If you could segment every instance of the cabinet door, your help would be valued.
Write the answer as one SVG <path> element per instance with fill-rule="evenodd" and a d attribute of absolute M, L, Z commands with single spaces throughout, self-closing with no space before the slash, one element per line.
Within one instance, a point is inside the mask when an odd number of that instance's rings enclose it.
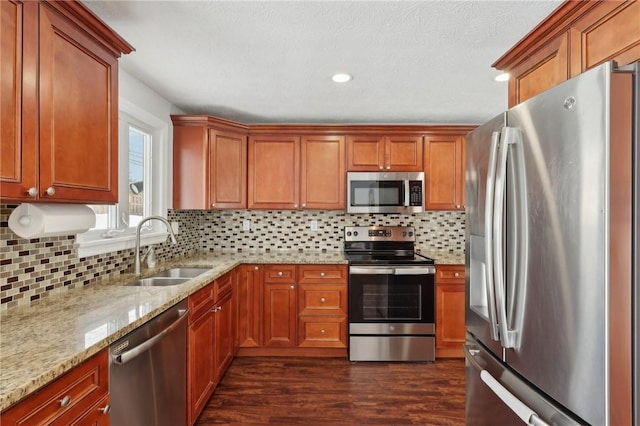
<path fill-rule="evenodd" d="M 585 71 L 609 60 L 615 60 L 621 65 L 632 63 L 640 60 L 640 1 L 612 1 L 599 2 L 572 26 L 574 32 L 571 37 L 572 71 L 572 76 Z M 573 52 L 583 52 L 577 56 L 577 61 L 574 68 Z"/>
<path fill-rule="evenodd" d="M 347 171 L 379 171 L 383 169 L 385 155 L 384 136 L 378 135 L 367 135 L 359 136 L 348 136 L 347 141 Z"/>
<path fill-rule="evenodd" d="M 247 145 L 246 136 L 240 134 L 224 133 L 211 129 L 209 138 L 210 142 L 209 150 L 210 180 L 209 186 L 210 192 L 211 207 L 218 209 L 231 208 L 246 209 L 247 171 Z"/>
<path fill-rule="evenodd" d="M 46 3 L 40 3 L 40 15 L 39 97 L 40 105 L 40 161 L 39 194 L 42 199 L 50 201 L 71 201 L 99 203 L 117 202 L 118 162 L 118 93 L 117 58 L 104 49 L 86 33 Z"/>
<path fill-rule="evenodd" d="M 464 210 L 464 189 L 465 185 L 464 174 L 464 138 L 460 136 L 444 136 L 432 137 L 426 136 L 425 141 L 425 161 L 426 199 L 425 206 L 427 210 Z"/>
<path fill-rule="evenodd" d="M 385 170 L 397 171 L 418 172 L 423 171 L 423 140 L 422 135 L 397 136 L 387 136 L 385 140 Z"/>
<path fill-rule="evenodd" d="M 292 283 L 268 282 L 264 282 L 264 301 L 263 314 L 264 346 L 287 347 L 292 347 L 296 345 L 296 320 L 297 316 L 296 305 L 296 285 Z"/>
<path fill-rule="evenodd" d="M 233 292 L 230 292 L 216 303 L 215 314 L 215 355 L 216 385 L 220 380 L 233 360 L 234 350 L 234 327 Z"/>
<path fill-rule="evenodd" d="M 464 265 L 438 265 L 436 279 L 436 353 L 437 357 L 463 357 L 462 347 L 464 343 L 466 331 L 465 320 L 465 278 Z"/>
<path fill-rule="evenodd" d="M 256 347 L 260 346 L 260 331 L 261 305 L 260 290 L 262 286 L 262 271 L 260 266 L 254 265 L 243 265 L 238 268 L 236 281 L 235 294 L 234 298 L 236 305 L 236 347 Z"/>
<path fill-rule="evenodd" d="M 210 209 L 212 203 L 208 186 L 209 182 L 209 162 L 208 149 L 209 145 L 207 128 L 202 126 L 179 126 L 174 121 L 173 140 L 173 209 Z"/>
<path fill-rule="evenodd" d="M 0 100 L 0 116 L 1 120 L 0 131 L 0 194 L 2 198 L 19 200 L 31 198 L 28 194 L 29 188 L 37 188 L 37 95 L 36 91 L 37 83 L 37 3 L 29 2 L 1 1 L 0 6 L 2 25 L 0 29 L 0 40 L 2 44 L 0 51 L 0 77 L 1 81 Z"/>
<path fill-rule="evenodd" d="M 568 79 L 570 75 L 570 66 L 568 58 L 568 33 L 563 33 L 542 47 L 510 70 L 511 78 L 509 81 L 509 107 L 514 106 Z"/>
<path fill-rule="evenodd" d="M 249 138 L 248 195 L 248 207 L 254 209 L 297 209 L 299 205 L 299 188 L 300 142 L 297 136 L 253 136 Z"/>
<path fill-rule="evenodd" d="M 345 188 L 346 184 L 345 165 L 345 138 L 341 136 L 304 136 L 301 141 L 301 207 L 308 209 L 332 209 L 339 210 L 345 208 Z"/>
<path fill-rule="evenodd" d="M 188 381 L 187 396 L 188 404 L 188 424 L 193 425 L 213 392 L 216 382 L 215 353 L 215 322 L 216 318 L 213 312 L 207 311 L 190 323 L 188 330 L 188 359 L 187 363 Z"/>

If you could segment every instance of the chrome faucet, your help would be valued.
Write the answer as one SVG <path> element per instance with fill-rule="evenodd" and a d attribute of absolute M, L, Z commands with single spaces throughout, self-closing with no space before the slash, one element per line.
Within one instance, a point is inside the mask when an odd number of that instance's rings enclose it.
<path fill-rule="evenodd" d="M 171 225 L 168 220 L 161 216 L 149 216 L 142 219 L 138 224 L 136 230 L 135 260 L 134 271 L 135 275 L 141 275 L 141 270 L 140 239 L 140 235 L 141 229 L 143 224 L 148 221 L 154 219 L 158 220 L 164 223 L 170 235 L 171 240 L 173 244 L 177 244 L 177 241 Z M 146 254 L 141 257 L 144 258 L 149 251 L 148 249 Z"/>

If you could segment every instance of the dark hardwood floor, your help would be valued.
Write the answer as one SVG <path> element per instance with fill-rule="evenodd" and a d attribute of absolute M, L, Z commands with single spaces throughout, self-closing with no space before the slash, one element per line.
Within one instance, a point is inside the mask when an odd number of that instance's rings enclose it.
<path fill-rule="evenodd" d="M 464 361 L 456 359 L 440 359 L 433 363 L 391 363 L 369 362 L 351 363 L 345 358 L 308 358 L 242 357 L 235 359 L 196 423 L 200 426 L 217 424 L 258 425 L 274 424 L 281 425 L 464 425 L 464 406 L 465 394 Z"/>

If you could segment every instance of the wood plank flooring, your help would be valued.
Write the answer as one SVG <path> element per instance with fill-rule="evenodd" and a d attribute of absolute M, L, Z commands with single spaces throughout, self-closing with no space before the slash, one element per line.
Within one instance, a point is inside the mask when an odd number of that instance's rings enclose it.
<path fill-rule="evenodd" d="M 352 363 L 343 358 L 308 358 L 243 357 L 235 359 L 196 423 L 200 426 L 219 424 L 250 425 L 363 425 L 464 425 L 464 408 L 465 392 L 464 361 L 460 359 L 440 359 L 433 363 L 394 363 L 368 362 Z"/>

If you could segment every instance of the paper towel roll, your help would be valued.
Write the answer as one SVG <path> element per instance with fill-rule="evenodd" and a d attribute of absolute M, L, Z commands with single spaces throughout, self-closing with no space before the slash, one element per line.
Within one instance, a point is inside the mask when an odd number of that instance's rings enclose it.
<path fill-rule="evenodd" d="M 20 237 L 25 239 L 56 236 L 70 235 L 85 232 L 95 226 L 95 214 L 93 210 L 86 205 L 66 204 L 29 204 L 25 203 L 20 205 L 11 213 L 8 223 L 10 229 Z"/>

